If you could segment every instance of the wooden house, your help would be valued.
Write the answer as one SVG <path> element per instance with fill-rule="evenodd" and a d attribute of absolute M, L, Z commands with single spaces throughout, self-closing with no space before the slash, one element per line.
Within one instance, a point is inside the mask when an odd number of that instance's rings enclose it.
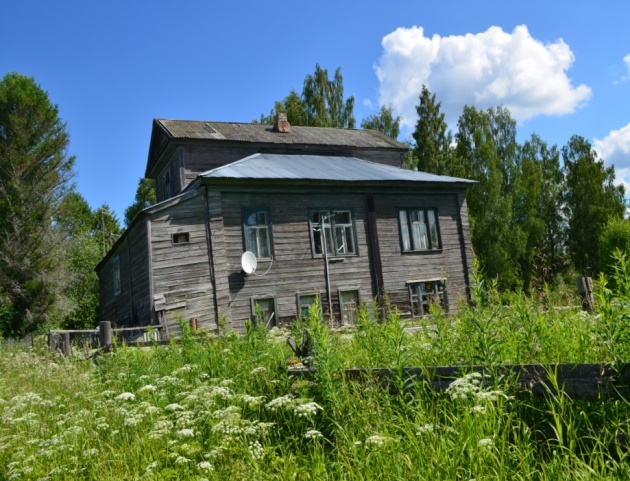
<path fill-rule="evenodd" d="M 248 318 L 269 325 L 290 322 L 305 312 L 318 298 L 325 316 L 341 323 L 352 323 L 359 303 L 372 304 L 376 298 L 396 306 L 407 317 L 427 314 L 430 302 L 438 302 L 451 312 L 466 295 L 472 257 L 465 192 L 471 181 L 402 169 L 407 147 L 375 131 L 290 126 L 282 116 L 274 125 L 166 120 L 154 120 L 146 176 L 156 180 L 158 203 L 140 213 L 97 267 L 100 285 L 101 319 L 128 326 L 166 323 L 171 334 L 178 330 L 178 320 L 196 319 L 198 327 L 215 329 L 223 319 L 229 328 L 242 332 Z M 257 257 L 257 270 L 248 274 L 242 268 L 242 256 L 247 250 Z"/>

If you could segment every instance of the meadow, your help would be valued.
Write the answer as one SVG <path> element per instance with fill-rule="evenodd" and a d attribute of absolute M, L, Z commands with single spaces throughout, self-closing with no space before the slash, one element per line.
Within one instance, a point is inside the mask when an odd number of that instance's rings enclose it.
<path fill-rule="evenodd" d="M 628 445 L 630 404 L 624 399 L 601 402 L 575 401 L 558 391 L 539 399 L 516 389 L 515 380 L 492 375 L 493 367 L 509 363 L 624 363 L 630 357 L 630 282 L 625 264 L 613 280 L 598 285 L 597 310 L 592 314 L 563 306 L 580 304 L 577 299 L 560 298 L 548 290 L 530 298 L 522 295 L 499 296 L 493 284 L 476 279 L 473 305 L 463 306 L 457 316 L 446 316 L 436 308 L 411 331 L 393 308 L 384 323 L 365 307 L 360 312 L 355 326 L 335 330 L 323 323 L 317 307 L 287 330 L 249 328 L 245 336 L 225 331 L 218 334 L 184 332 L 181 343 L 143 348 L 116 347 L 114 352 L 92 360 L 66 359 L 43 349 L 29 352 L 4 348 L 0 351 L 0 479 L 15 480 L 215 480 L 321 480 L 459 480 L 628 479 Z M 486 365 L 491 375 L 467 374 L 440 393 L 395 374 L 396 394 L 375 382 L 348 382 L 342 374 L 346 368 L 393 367 L 399 374 L 405 366 L 474 365 Z M 298 362 L 286 341 L 288 335 L 300 340 L 306 328 L 311 336 L 312 356 L 304 361 L 315 370 L 313 379 L 299 379 L 290 375 L 289 366 Z"/>

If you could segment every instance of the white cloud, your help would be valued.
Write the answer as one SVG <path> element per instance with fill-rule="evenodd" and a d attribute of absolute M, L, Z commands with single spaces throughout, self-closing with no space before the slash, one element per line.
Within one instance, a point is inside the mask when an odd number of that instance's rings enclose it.
<path fill-rule="evenodd" d="M 600 157 L 602 157 L 607 165 L 615 164 L 616 184 L 625 184 L 626 192 L 630 194 L 630 123 L 621 129 L 612 131 L 603 139 L 594 139 L 594 147 Z"/>
<path fill-rule="evenodd" d="M 373 105 L 372 101 L 368 98 L 367 98 L 363 100 L 363 105 L 367 107 L 369 110 L 373 110 Z"/>
<path fill-rule="evenodd" d="M 402 115 L 404 124 L 410 126 L 416 123 L 416 108 L 423 83 L 440 101 L 448 123 L 454 124 L 467 103 L 483 109 L 493 106 L 503 105 L 509 108 L 515 120 L 523 120 L 539 115 L 559 115 L 572 113 L 590 97 L 591 89 L 585 85 L 573 86 L 566 73 L 575 59 L 567 44 L 561 39 L 546 45 L 532 37 L 525 25 L 516 28 L 510 34 L 497 27 L 491 27 L 483 33 L 443 37 L 436 35 L 425 37 L 423 27 L 399 28 L 382 39 L 384 51 L 375 68 L 380 84 L 380 104 L 393 106 L 395 111 Z"/>

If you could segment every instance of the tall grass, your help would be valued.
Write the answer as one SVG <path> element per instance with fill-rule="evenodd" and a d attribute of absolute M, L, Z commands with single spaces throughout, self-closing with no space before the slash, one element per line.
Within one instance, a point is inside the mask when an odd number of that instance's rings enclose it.
<path fill-rule="evenodd" d="M 628 292 L 616 293 L 603 283 L 598 298 L 599 310 L 594 316 L 516 295 L 500 302 L 490 283 L 477 293 L 478 304 L 451 318 L 436 310 L 412 332 L 394 309 L 384 323 L 364 307 L 353 329 L 333 330 L 323 323 L 317 308 L 287 331 L 249 328 L 243 337 L 232 333 L 194 335 L 184 327 L 182 343 L 148 348 L 117 347 L 114 353 L 91 362 L 60 358 L 43 351 L 30 352 L 3 350 L 0 354 L 0 479 L 88 479 L 109 480 L 132 479 L 279 479 L 428 479 L 628 479 L 627 441 L 630 406 L 627 401 L 591 402 L 573 401 L 557 386 L 542 400 L 515 391 L 511 380 L 472 373 L 462 377 L 444 392 L 434 392 L 424 384 L 404 378 L 403 367 L 483 364 L 490 367 L 504 363 L 627 362 Z M 294 355 L 285 342 L 288 334 L 301 339 L 303 330 L 309 331 L 315 375 L 311 380 L 292 377 L 286 369 Z M 393 392 L 376 382 L 345 380 L 345 368 L 394 367 L 396 388 Z"/>

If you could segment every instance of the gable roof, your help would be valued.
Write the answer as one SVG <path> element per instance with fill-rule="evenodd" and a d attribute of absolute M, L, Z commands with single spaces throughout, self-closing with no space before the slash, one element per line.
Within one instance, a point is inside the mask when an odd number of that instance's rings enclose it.
<path fill-rule="evenodd" d="M 154 119 L 146 170 L 147 174 L 151 171 L 164 147 L 169 143 L 191 141 L 236 142 L 258 144 L 273 146 L 309 145 L 323 147 L 334 147 L 342 149 L 389 150 L 404 152 L 409 150 L 408 146 L 393 139 L 380 132 L 372 130 L 346 129 L 314 127 L 291 126 L 289 133 L 275 132 L 272 125 L 228 122 Z"/>
<path fill-rule="evenodd" d="M 199 175 L 200 179 L 240 179 L 313 180 L 351 182 L 396 181 L 441 183 L 456 184 L 472 184 L 476 182 L 471 180 L 403 169 L 352 157 L 309 155 L 263 154 L 258 153 L 227 165 L 210 170 Z"/>

